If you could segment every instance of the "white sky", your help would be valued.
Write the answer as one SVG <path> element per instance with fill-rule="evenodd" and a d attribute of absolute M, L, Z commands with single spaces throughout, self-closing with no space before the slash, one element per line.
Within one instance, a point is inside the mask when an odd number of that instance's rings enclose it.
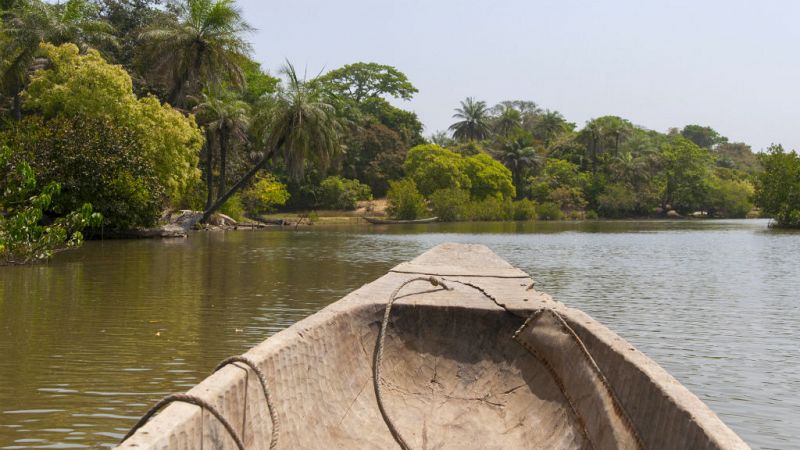
<path fill-rule="evenodd" d="M 274 73 L 286 58 L 312 75 L 356 61 L 375 62 L 392 65 L 405 72 L 420 91 L 412 101 L 398 105 L 416 112 L 426 127 L 425 134 L 450 126 L 453 109 L 468 95 L 493 103 L 509 99 L 533 100 L 545 108 L 556 109 L 581 127 L 590 118 L 605 115 L 619 115 L 645 127 L 662 131 L 692 123 L 711 126 L 732 140 L 748 142 L 757 151 L 776 141 L 789 148 L 800 148 L 800 25 L 800 2 L 784 0 L 603 0 L 511 0 L 505 1 L 441 0 L 346 0 L 324 1 L 300 0 L 238 0 L 249 22 L 259 30 L 251 36 L 257 59 Z"/>

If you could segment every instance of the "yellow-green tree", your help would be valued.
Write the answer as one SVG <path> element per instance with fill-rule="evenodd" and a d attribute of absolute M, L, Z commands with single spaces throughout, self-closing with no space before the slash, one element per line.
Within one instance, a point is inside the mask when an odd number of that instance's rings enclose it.
<path fill-rule="evenodd" d="M 78 47 L 72 44 L 57 46 L 42 44 L 42 52 L 52 63 L 48 69 L 38 71 L 33 75 L 29 86 L 23 94 L 23 107 L 27 112 L 42 115 L 44 119 L 82 117 L 95 118 L 109 121 L 117 127 L 127 130 L 140 147 L 144 158 L 152 162 L 155 175 L 162 185 L 166 196 L 163 200 L 175 202 L 195 183 L 200 174 L 197 165 L 199 151 L 203 143 L 203 137 L 192 116 L 187 117 L 167 105 L 163 105 L 153 96 L 138 98 L 133 92 L 131 78 L 122 67 L 107 63 L 97 51 L 91 50 L 84 54 L 80 54 Z"/>

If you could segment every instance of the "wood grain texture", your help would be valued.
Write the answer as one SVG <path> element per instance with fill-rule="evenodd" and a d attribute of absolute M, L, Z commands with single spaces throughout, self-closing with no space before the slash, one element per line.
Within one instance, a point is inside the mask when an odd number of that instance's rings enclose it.
<path fill-rule="evenodd" d="M 454 285 L 454 290 L 432 289 L 428 283 L 414 283 L 403 289 L 395 305 L 388 328 L 383 368 L 384 400 L 399 428 L 414 449 L 453 448 L 602 448 L 615 438 L 585 432 L 580 420 L 601 423 L 607 413 L 601 403 L 587 402 L 576 417 L 563 391 L 543 362 L 511 337 L 527 317 L 540 308 L 554 308 L 575 331 L 599 367 L 646 448 L 739 449 L 748 448 L 706 405 L 646 356 L 611 331 L 578 310 L 571 309 L 530 288 L 532 279 L 482 246 L 447 244 L 437 247 L 256 346 L 245 354 L 266 373 L 280 421 L 279 449 L 355 449 L 398 448 L 378 410 L 371 378 L 374 346 L 386 301 L 397 286 L 420 273 L 433 273 L 477 284 L 507 305 L 512 314 L 466 286 Z M 271 430 L 270 419 L 257 379 L 248 370 L 231 365 L 212 375 L 189 392 L 213 403 L 241 434 L 248 449 L 268 449 Z M 233 449 L 233 443 L 210 415 L 193 406 L 174 404 L 168 407 L 122 445 L 121 449 Z M 559 355 L 558 341 L 548 341 L 550 358 Z"/>

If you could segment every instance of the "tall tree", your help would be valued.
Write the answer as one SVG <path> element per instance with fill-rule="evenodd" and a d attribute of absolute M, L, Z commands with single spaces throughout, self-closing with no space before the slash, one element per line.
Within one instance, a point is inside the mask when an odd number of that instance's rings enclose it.
<path fill-rule="evenodd" d="M 247 141 L 247 134 L 250 123 L 250 106 L 228 90 L 216 91 L 207 89 L 198 100 L 198 104 L 194 109 L 200 124 L 206 128 L 207 136 L 215 138 L 219 151 L 220 159 L 219 163 L 218 196 L 224 195 L 226 188 L 228 157 L 229 152 Z M 209 200 L 207 206 L 211 205 L 213 188 L 211 172 L 213 171 L 213 147 L 209 141 L 206 145 L 206 161 L 208 198 Z"/>
<path fill-rule="evenodd" d="M 281 71 L 285 81 L 273 96 L 265 98 L 255 115 L 254 126 L 258 127 L 260 144 L 266 149 L 261 160 L 205 211 L 201 221 L 205 222 L 217 210 L 234 194 L 248 183 L 274 156 L 280 156 L 286 165 L 288 173 L 296 180 L 302 179 L 307 161 L 325 168 L 333 156 L 340 151 L 340 136 L 341 126 L 332 105 L 325 102 L 326 94 L 316 79 L 308 80 L 300 78 L 292 65 L 288 63 Z"/>
<path fill-rule="evenodd" d="M 779 226 L 800 228 L 800 157 L 795 151 L 787 152 L 779 145 L 772 145 L 766 153 L 759 154 L 759 159 L 764 169 L 756 178 L 755 202 L 763 210 L 764 214 L 775 219 Z"/>
<path fill-rule="evenodd" d="M 523 138 L 519 138 L 505 144 L 501 149 L 498 156 L 500 161 L 511 171 L 514 184 L 516 188 L 517 197 L 521 197 L 524 192 L 524 188 L 523 184 L 524 176 L 530 169 L 544 165 L 545 157 L 539 154 L 529 140 Z"/>
<path fill-rule="evenodd" d="M 555 137 L 567 130 L 566 129 L 567 123 L 563 116 L 559 112 L 547 110 L 539 116 L 534 125 L 533 133 L 536 138 L 540 140 L 548 147 Z"/>
<path fill-rule="evenodd" d="M 359 104 L 368 98 L 383 97 L 387 96 L 405 100 L 410 100 L 418 91 L 408 79 L 406 75 L 395 68 L 391 66 L 374 63 L 361 62 L 346 65 L 338 69 L 333 70 L 320 77 L 318 81 L 327 85 L 327 89 L 336 95 L 347 98 Z"/>
<path fill-rule="evenodd" d="M 246 83 L 240 63 L 246 59 L 252 49 L 242 36 L 252 30 L 243 17 L 242 13 L 233 0 L 183 0 L 174 5 L 174 18 L 153 26 L 140 34 L 146 57 L 152 65 L 152 73 L 168 90 L 168 101 L 176 107 L 186 108 L 189 96 L 195 95 L 201 91 L 204 84 L 218 85 L 224 81 L 239 88 Z"/>
<path fill-rule="evenodd" d="M 479 140 L 487 138 L 491 133 L 489 122 L 489 111 L 485 101 L 476 101 L 471 97 L 467 97 L 466 100 L 461 102 L 461 106 L 455 109 L 456 113 L 452 117 L 460 120 L 449 127 L 452 132 L 455 139 L 460 140 Z"/>
<path fill-rule="evenodd" d="M 508 104 L 501 104 L 496 107 L 499 111 L 494 124 L 494 131 L 498 134 L 505 137 L 509 136 L 513 131 L 520 127 L 522 120 L 522 115 L 519 110 Z"/>
<path fill-rule="evenodd" d="M 106 46 L 115 44 L 112 27 L 107 23 L 97 19 L 97 7 L 87 0 L 69 0 L 64 3 L 50 4 L 40 0 L 18 0 L 2 11 L 2 19 L 0 23 L 0 33 L 6 37 L 5 45 L 0 66 L 0 85 L 3 94 L 13 99 L 12 111 L 16 119 L 21 118 L 21 101 L 20 94 L 27 82 L 31 66 L 39 50 L 40 44 L 49 43 L 58 45 L 69 42 L 76 44 L 83 52 L 91 46 Z"/>
<path fill-rule="evenodd" d="M 719 134 L 717 131 L 710 127 L 706 126 L 694 125 L 686 125 L 680 132 L 681 135 L 690 140 L 700 147 L 708 149 L 711 149 L 718 144 L 727 142 L 727 138 Z"/>

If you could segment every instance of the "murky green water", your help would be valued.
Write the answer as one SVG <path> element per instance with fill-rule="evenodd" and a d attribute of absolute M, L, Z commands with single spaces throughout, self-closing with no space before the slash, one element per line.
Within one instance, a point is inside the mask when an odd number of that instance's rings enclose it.
<path fill-rule="evenodd" d="M 185 240 L 88 242 L 82 250 L 62 254 L 45 266 L 0 268 L 0 448 L 93 448 L 113 445 L 154 401 L 171 392 L 184 391 L 205 377 L 218 361 L 253 345 L 436 244 L 449 241 L 483 243 L 537 278 L 537 287 L 590 314 L 641 348 L 704 400 L 749 443 L 757 448 L 800 448 L 800 234 L 769 231 L 764 221 L 726 221 L 718 222 L 640 222 L 532 224 L 468 224 L 391 227 L 324 228 L 283 231 L 200 233 Z"/>

